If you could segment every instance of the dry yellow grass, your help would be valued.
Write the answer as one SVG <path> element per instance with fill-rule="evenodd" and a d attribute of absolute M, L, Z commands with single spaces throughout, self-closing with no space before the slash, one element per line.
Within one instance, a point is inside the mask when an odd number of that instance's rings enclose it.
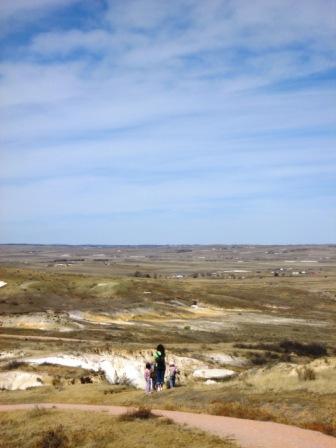
<path fill-rule="evenodd" d="M 165 448 L 173 446 L 177 448 L 234 448 L 233 444 L 213 436 L 197 431 L 186 429 L 161 419 L 124 421 L 103 413 L 95 413 L 33 410 L 28 412 L 24 411 L 4 413 L 0 414 L 1 437 L 0 448 L 75 448 L 137 448 L 141 447 L 152 448 Z"/>
<path fill-rule="evenodd" d="M 262 391 L 248 385 L 225 383 L 219 386 L 213 386 L 191 385 L 177 388 L 172 391 L 168 390 L 161 393 L 147 396 L 141 391 L 131 390 L 124 386 L 111 386 L 104 384 L 79 384 L 59 388 L 45 387 L 23 391 L 1 391 L 0 398 L 0 403 L 19 403 L 54 402 L 136 406 L 149 406 L 154 409 L 162 409 L 198 412 L 260 420 L 269 420 L 309 428 L 314 428 L 328 434 L 336 435 L 336 393 L 330 393 L 326 391 L 318 393 L 310 392 L 305 389 L 269 391 Z"/>
<path fill-rule="evenodd" d="M 0 338 L 0 351 L 19 350 L 38 355 L 71 351 L 100 353 L 110 349 L 141 350 L 150 348 L 160 339 L 171 352 L 187 356 L 199 356 L 215 347 L 216 351 L 246 357 L 252 360 L 259 354 L 262 364 L 248 374 L 245 379 L 214 386 L 195 385 L 191 382 L 176 390 L 145 397 L 142 391 L 128 390 L 103 384 L 69 386 L 61 384 L 57 390 L 51 387 L 19 392 L 0 392 L 0 402 L 60 402 L 141 405 L 149 404 L 156 408 L 191 410 L 198 412 L 221 412 L 253 418 L 264 418 L 332 431 L 336 429 L 336 421 L 330 417 L 336 414 L 335 366 L 331 366 L 336 344 L 335 322 L 336 270 L 329 268 L 328 276 L 320 274 L 311 277 L 293 278 L 256 277 L 243 279 L 185 279 L 178 281 L 173 279 L 117 278 L 106 272 L 89 276 L 0 267 L 0 279 L 8 281 L 8 287 L 0 289 L 0 302 L 4 313 L 42 312 L 50 308 L 60 311 L 79 310 L 93 321 L 82 331 L 74 331 L 66 335 L 70 340 L 50 340 L 41 338 L 59 336 L 59 332 L 1 328 L 0 332 L 17 339 Z M 327 346 L 328 356 L 327 361 L 304 357 L 267 348 L 258 350 L 258 344 L 278 345 L 285 338 L 305 344 L 320 342 Z M 240 323 L 238 319 L 235 327 L 203 329 L 192 324 L 198 319 L 212 319 L 225 323 L 232 309 L 243 317 L 252 312 L 263 316 L 302 319 L 300 324 L 284 321 L 277 325 L 271 320 L 261 323 L 255 318 Z M 68 371 L 60 368 L 38 367 L 62 378 L 62 382 L 66 383 Z M 305 364 L 315 372 L 307 381 L 300 379 L 298 372 L 305 372 Z M 184 326 L 164 325 L 173 316 L 181 321 L 185 319 Z M 192 309 L 190 305 L 195 301 L 207 304 L 206 310 Z M 136 308 L 138 316 L 133 317 L 132 327 L 119 324 L 127 321 Z M 243 342 L 253 348 L 240 348 L 236 345 Z M 172 308 L 171 301 L 179 301 L 181 305 Z M 150 325 L 141 325 L 140 319 L 146 320 Z M 40 340 L 29 340 L 29 336 L 40 337 Z M 93 325 L 94 322 L 113 325 Z M 287 368 L 279 362 L 286 361 Z M 143 295 L 145 290 L 152 293 Z"/>

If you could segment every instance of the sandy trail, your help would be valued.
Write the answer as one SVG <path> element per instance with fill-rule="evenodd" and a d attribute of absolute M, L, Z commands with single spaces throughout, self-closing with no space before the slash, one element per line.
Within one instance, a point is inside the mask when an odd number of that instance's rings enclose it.
<path fill-rule="evenodd" d="M 154 410 L 155 415 L 171 418 L 176 424 L 184 424 L 188 426 L 200 429 L 222 437 L 234 439 L 243 448 L 336 448 L 336 438 L 331 437 L 315 431 L 307 430 L 296 427 L 270 422 L 262 422 L 235 418 L 183 412 L 178 411 Z M 0 405 L 0 411 L 28 410 L 37 406 L 57 409 L 101 412 L 105 412 L 115 415 L 119 415 L 125 412 L 130 408 L 118 406 L 71 404 L 40 403 L 42 404 L 18 404 Z"/>

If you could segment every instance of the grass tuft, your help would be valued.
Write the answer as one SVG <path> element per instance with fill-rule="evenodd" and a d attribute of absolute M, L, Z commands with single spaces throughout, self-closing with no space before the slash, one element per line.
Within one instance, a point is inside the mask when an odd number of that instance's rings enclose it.
<path fill-rule="evenodd" d="M 18 369 L 26 364 L 27 363 L 25 363 L 21 361 L 14 360 L 4 365 L 3 370 L 14 370 Z"/>
<path fill-rule="evenodd" d="M 336 425 L 326 423 L 322 422 L 309 422 L 302 425 L 305 429 L 309 429 L 315 431 L 317 431 L 336 437 Z"/>
<path fill-rule="evenodd" d="M 256 407 L 250 407 L 245 404 L 243 405 L 239 403 L 235 402 L 231 402 L 225 403 L 214 400 L 211 405 L 209 409 L 210 413 L 214 415 L 235 417 L 245 419 L 265 421 L 269 421 L 274 420 L 274 416 L 268 412 L 260 408 Z"/>
<path fill-rule="evenodd" d="M 134 410 L 127 411 L 127 412 L 118 417 L 119 421 L 133 421 L 137 419 L 146 420 L 156 418 L 158 417 L 154 414 L 153 414 L 150 408 L 144 406 L 140 406 L 138 409 Z"/>
<path fill-rule="evenodd" d="M 50 429 L 45 432 L 37 443 L 35 448 L 70 448 L 69 441 L 67 436 L 64 431 L 63 425 L 59 425 L 54 429 Z"/>
<path fill-rule="evenodd" d="M 43 407 L 36 405 L 34 408 L 29 411 L 28 412 L 29 417 L 34 418 L 38 418 L 43 416 L 49 413 L 50 411 L 47 409 Z"/>
<path fill-rule="evenodd" d="M 297 374 L 300 381 L 311 381 L 316 379 L 316 375 L 315 370 L 308 366 L 304 366 L 296 369 Z"/>

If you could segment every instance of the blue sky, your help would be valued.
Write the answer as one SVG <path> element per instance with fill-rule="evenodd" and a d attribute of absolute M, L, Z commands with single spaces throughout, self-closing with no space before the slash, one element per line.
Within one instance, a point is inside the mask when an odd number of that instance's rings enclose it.
<path fill-rule="evenodd" d="M 0 243 L 138 244 L 183 243 L 336 243 L 336 94 L 336 0 L 255 0 L 170 0 L 3 0 L 0 4 L 1 55 L 0 70 L 0 203 Z"/>

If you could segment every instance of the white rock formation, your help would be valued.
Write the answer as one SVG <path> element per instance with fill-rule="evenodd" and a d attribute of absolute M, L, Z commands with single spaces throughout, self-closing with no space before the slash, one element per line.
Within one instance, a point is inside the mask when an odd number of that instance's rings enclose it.
<path fill-rule="evenodd" d="M 206 368 L 202 369 L 198 369 L 193 372 L 193 376 L 195 379 L 210 380 L 222 380 L 231 378 L 236 375 L 236 372 L 226 369 L 215 369 Z"/>
<path fill-rule="evenodd" d="M 213 385 L 218 384 L 217 381 L 209 379 L 205 381 L 205 384 L 208 385 Z"/>
<path fill-rule="evenodd" d="M 6 351 L 0 352 L 0 362 L 3 361 L 11 359 L 20 358 L 26 354 L 23 351 L 19 350 L 14 350 L 12 351 Z"/>
<path fill-rule="evenodd" d="M 209 360 L 213 361 L 219 364 L 223 364 L 232 366 L 237 367 L 242 367 L 248 365 L 249 361 L 246 359 L 241 357 L 237 357 L 222 353 L 210 353 L 206 354 L 206 356 Z"/>
<path fill-rule="evenodd" d="M 143 388 L 145 385 L 143 373 L 144 371 L 145 362 L 151 361 L 151 352 L 144 351 L 140 354 L 121 353 L 91 354 L 57 354 L 52 356 L 24 358 L 23 361 L 31 364 L 41 364 L 46 363 L 71 367 L 79 367 L 84 369 L 103 372 L 108 382 L 112 384 L 129 383 L 138 388 Z M 196 369 L 205 365 L 199 361 L 186 357 L 174 356 L 170 353 L 166 359 L 167 367 L 170 362 L 174 362 L 177 367 L 180 371 L 182 380 L 189 376 Z"/>
<path fill-rule="evenodd" d="M 5 286 L 8 284 L 6 282 L 2 281 L 0 281 L 0 288 Z"/>
<path fill-rule="evenodd" d="M 112 384 L 117 384 L 123 382 L 128 382 L 139 388 L 143 388 L 145 384 L 143 376 L 144 362 L 142 359 L 134 359 L 122 356 L 108 354 L 107 356 L 101 355 L 90 354 L 81 356 L 71 355 L 62 355 L 50 356 L 42 358 L 26 358 L 25 361 L 31 364 L 41 364 L 46 363 L 66 366 L 71 367 L 80 367 L 84 369 L 96 371 L 103 371 L 108 382 Z"/>
<path fill-rule="evenodd" d="M 27 372 L 19 371 L 9 371 L 5 372 L 0 372 L 0 390 L 24 390 L 31 387 L 39 387 L 43 385 L 43 381 L 41 376 L 36 374 Z"/>

